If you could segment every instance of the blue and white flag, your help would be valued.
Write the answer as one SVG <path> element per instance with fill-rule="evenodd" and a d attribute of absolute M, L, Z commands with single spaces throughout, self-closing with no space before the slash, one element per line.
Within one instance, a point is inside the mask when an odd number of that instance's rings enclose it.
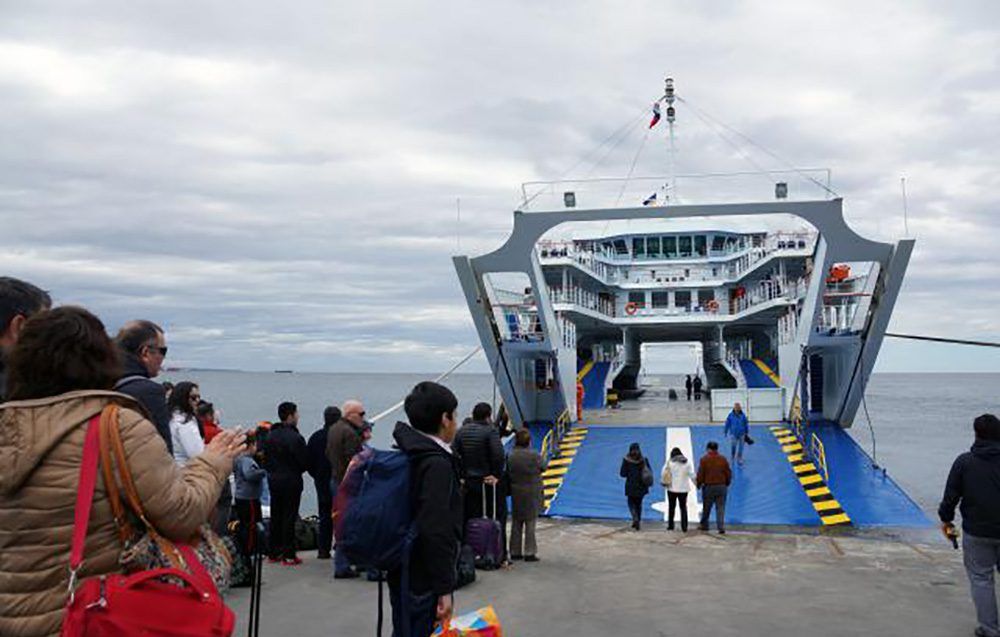
<path fill-rule="evenodd" d="M 657 197 L 657 193 L 654 193 L 645 199 L 642 204 L 643 206 L 647 206 L 655 204 Z"/>

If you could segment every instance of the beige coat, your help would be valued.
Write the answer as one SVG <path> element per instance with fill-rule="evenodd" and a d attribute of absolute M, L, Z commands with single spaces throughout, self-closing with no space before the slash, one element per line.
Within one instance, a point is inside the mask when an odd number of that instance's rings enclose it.
<path fill-rule="evenodd" d="M 535 450 L 525 447 L 515 447 L 508 456 L 508 468 L 512 501 L 512 517 L 521 520 L 529 520 L 537 518 L 544 506 L 544 497 L 542 475 L 544 464 L 541 455 Z"/>
<path fill-rule="evenodd" d="M 220 456 L 205 453 L 180 469 L 174 462 L 156 428 L 139 413 L 141 408 L 129 396 L 107 391 L 78 391 L 43 399 L 10 402 L 0 405 L 0 635 L 7 637 L 41 637 L 59 634 L 67 594 L 69 557 L 76 493 L 87 421 L 110 403 L 120 404 L 120 429 L 130 468 L 149 521 L 162 533 L 173 540 L 187 540 L 210 516 L 232 464 Z M 117 571 L 120 546 L 103 480 L 99 470 L 80 578 Z"/>

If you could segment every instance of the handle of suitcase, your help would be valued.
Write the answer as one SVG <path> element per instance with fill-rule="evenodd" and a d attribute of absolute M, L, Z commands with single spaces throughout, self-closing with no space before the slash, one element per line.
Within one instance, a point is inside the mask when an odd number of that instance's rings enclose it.
<path fill-rule="evenodd" d="M 487 485 L 484 481 L 482 484 L 482 510 L 483 512 L 482 517 L 487 517 L 493 520 L 498 520 L 497 513 L 497 484 L 491 485 L 493 489 L 493 509 L 491 515 L 487 515 L 487 510 L 486 506 L 487 502 L 486 495 L 486 489 Z"/>
<path fill-rule="evenodd" d="M 251 568 L 251 587 L 250 614 L 247 633 L 248 637 L 258 637 L 259 632 L 262 574 L 264 551 L 261 540 L 266 531 L 263 523 L 259 522 L 251 527 L 250 532 L 253 536 L 252 546 L 254 547 Z"/>

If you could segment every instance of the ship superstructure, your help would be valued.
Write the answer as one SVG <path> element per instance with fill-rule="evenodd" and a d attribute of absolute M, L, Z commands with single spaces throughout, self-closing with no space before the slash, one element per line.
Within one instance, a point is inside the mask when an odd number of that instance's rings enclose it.
<path fill-rule="evenodd" d="M 637 384 L 643 342 L 695 342 L 701 345 L 707 389 L 774 388 L 766 421 L 788 417 L 794 407 L 811 418 L 851 426 L 879 350 L 913 247 L 912 239 L 885 244 L 862 238 L 846 225 L 840 198 L 823 200 L 754 202 L 644 207 L 515 211 L 513 234 L 499 250 L 477 258 L 456 257 L 454 261 L 479 334 L 506 405 L 519 423 L 554 422 L 566 411 L 573 420 L 578 373 L 600 370 L 600 405 L 605 400 L 604 388 L 614 388 L 625 399 L 641 391 Z M 663 230 L 601 235 L 557 241 L 545 240 L 544 235 L 561 224 L 613 220 L 656 221 Z M 744 218 L 760 220 L 777 215 L 802 220 L 793 231 L 737 231 L 721 229 L 723 221 Z M 489 282 L 492 273 L 524 273 L 531 285 L 523 290 L 508 290 Z M 665 222 L 685 223 L 680 232 Z"/>

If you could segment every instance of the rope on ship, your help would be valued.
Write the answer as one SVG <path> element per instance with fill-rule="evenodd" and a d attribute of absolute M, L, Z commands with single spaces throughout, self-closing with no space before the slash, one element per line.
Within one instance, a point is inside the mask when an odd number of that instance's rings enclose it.
<path fill-rule="evenodd" d="M 448 377 L 469 360 L 483 349 L 482 346 L 478 346 L 447 371 L 435 378 L 432 382 L 440 382 Z M 400 409 L 405 404 L 405 399 L 398 402 L 389 408 L 374 416 L 370 421 L 374 423 Z"/>
<path fill-rule="evenodd" d="M 925 341 L 986 347 L 1000 348 L 1000 343 L 995 342 L 979 341 L 961 339 L 957 339 L 919 335 L 891 333 L 887 332 L 884 335 L 888 337 Z"/>

